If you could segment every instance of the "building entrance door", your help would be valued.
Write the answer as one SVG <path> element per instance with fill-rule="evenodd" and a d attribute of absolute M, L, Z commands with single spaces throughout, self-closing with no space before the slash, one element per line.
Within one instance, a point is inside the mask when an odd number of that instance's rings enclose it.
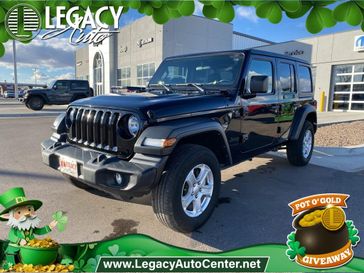
<path fill-rule="evenodd" d="M 93 65 L 94 75 L 94 95 L 96 96 L 105 94 L 104 85 L 104 61 L 102 56 L 100 53 L 96 53 L 94 59 Z"/>

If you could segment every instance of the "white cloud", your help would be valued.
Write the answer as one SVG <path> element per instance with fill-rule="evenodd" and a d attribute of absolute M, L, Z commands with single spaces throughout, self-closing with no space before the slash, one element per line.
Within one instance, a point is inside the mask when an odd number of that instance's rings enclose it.
<path fill-rule="evenodd" d="M 203 4 L 197 0 L 195 0 L 195 10 L 194 14 L 197 15 L 202 15 Z"/>
<path fill-rule="evenodd" d="M 50 69 L 69 68 L 74 68 L 74 52 L 76 48 L 68 43 L 68 38 L 54 38 L 51 40 L 42 40 L 37 38 L 28 44 L 24 44 L 17 42 L 17 61 L 19 66 L 32 68 L 37 67 Z M 13 68 L 13 49 L 12 42 L 7 42 L 5 45 L 6 53 L 0 60 L 0 65 L 7 68 Z"/>
<path fill-rule="evenodd" d="M 254 23 L 257 23 L 259 19 L 256 14 L 255 12 L 255 8 L 251 7 L 239 6 L 236 10 L 236 14 L 240 17 L 241 17 Z"/>

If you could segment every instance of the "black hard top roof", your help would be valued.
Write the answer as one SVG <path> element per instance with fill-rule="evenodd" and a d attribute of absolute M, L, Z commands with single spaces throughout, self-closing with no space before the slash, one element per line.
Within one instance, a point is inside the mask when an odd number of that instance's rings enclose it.
<path fill-rule="evenodd" d="M 235 53 L 239 53 L 247 55 L 254 54 L 270 57 L 285 59 L 310 65 L 310 63 L 304 60 L 294 57 L 286 55 L 261 50 L 253 49 L 249 49 L 245 50 L 235 50 L 221 51 L 217 51 L 202 53 L 187 54 L 183 55 L 168 57 L 165 59 L 171 59 L 181 57 L 190 57 L 194 56 L 211 55 L 222 54 Z"/>

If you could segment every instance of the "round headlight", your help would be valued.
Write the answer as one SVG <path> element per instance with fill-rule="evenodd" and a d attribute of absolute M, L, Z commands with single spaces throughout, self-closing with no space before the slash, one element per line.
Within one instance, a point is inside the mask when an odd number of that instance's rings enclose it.
<path fill-rule="evenodd" d="M 129 132 L 132 136 L 136 136 L 139 131 L 140 127 L 139 119 L 136 116 L 132 115 L 131 115 L 128 120 L 128 128 Z"/>

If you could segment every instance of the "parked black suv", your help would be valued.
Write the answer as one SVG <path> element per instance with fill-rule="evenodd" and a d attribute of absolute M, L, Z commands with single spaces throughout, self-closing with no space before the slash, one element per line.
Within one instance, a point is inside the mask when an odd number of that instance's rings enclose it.
<path fill-rule="evenodd" d="M 27 91 L 24 95 L 23 101 L 27 107 L 33 110 L 42 110 L 45 104 L 52 105 L 58 105 L 69 104 L 69 103 L 79 99 L 86 98 L 93 95 L 93 90 L 89 86 L 88 81 L 84 80 L 58 80 L 50 85 L 50 88 L 42 89 L 32 89 Z"/>
<path fill-rule="evenodd" d="M 245 50 L 191 55 L 168 58 L 164 60 L 151 80 L 145 93 L 122 96 L 101 96 L 72 103 L 65 114 L 58 117 L 54 123 L 52 137 L 42 143 L 42 154 L 44 163 L 62 172 L 78 187 L 93 187 L 119 198 L 138 196 L 152 192 L 152 203 L 154 211 L 162 223 L 181 232 L 189 232 L 203 224 L 211 214 L 216 204 L 220 187 L 220 169 L 243 161 L 257 155 L 280 148 L 286 148 L 289 162 L 297 166 L 305 166 L 311 158 L 317 124 L 311 69 L 308 63 L 286 56 L 255 50 Z"/>

